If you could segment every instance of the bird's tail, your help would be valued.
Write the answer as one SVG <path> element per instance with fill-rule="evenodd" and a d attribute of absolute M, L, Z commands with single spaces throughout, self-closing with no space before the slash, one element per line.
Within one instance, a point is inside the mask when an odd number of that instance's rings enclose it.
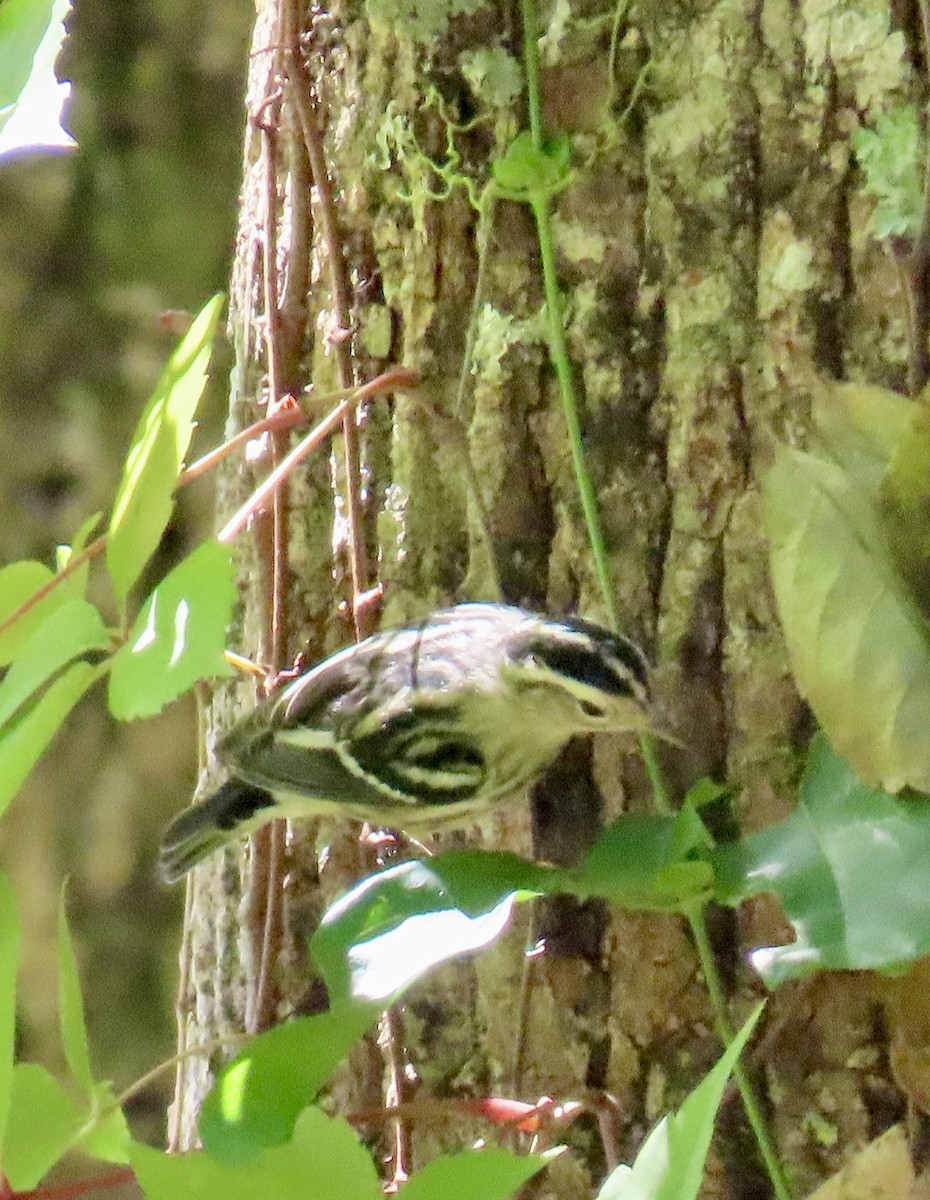
<path fill-rule="evenodd" d="M 167 883 L 177 882 L 196 864 L 246 831 L 243 827 L 253 825 L 252 818 L 261 810 L 274 805 L 274 798 L 269 792 L 233 777 L 205 801 L 191 806 L 180 813 L 166 830 L 161 845 L 158 863 L 159 872 Z"/>

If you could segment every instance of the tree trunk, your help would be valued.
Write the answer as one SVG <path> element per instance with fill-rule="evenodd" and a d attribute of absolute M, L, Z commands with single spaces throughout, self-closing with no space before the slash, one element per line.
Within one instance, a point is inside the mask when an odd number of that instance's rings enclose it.
<path fill-rule="evenodd" d="M 890 262 L 862 230 L 869 203 L 851 166 L 850 131 L 917 86 L 908 59 L 915 29 L 896 29 L 882 0 L 851 9 L 781 3 L 573 4 L 557 1 L 540 14 L 544 128 L 571 136 L 572 176 L 553 203 L 558 267 L 587 458 L 604 527 L 615 600 L 624 627 L 653 657 L 661 709 L 681 744 L 662 753 L 675 796 L 702 774 L 730 782 L 738 825 L 755 830 L 788 812 L 808 721 L 792 685 L 770 591 L 758 488 L 775 442 L 804 428 L 810 372 L 901 386 L 906 366 L 905 309 Z M 345 450 L 315 459 L 289 490 L 285 630 L 271 635 L 269 520 L 243 545 L 241 649 L 284 667 L 307 639 L 315 657 L 352 637 L 336 605 L 381 581 L 385 623 L 401 622 L 455 599 L 492 598 L 605 620 L 546 339 L 538 245 L 529 207 L 503 199 L 481 221 L 463 183 L 480 189 L 524 121 L 519 13 L 511 6 L 342 3 L 308 18 L 292 0 L 263 0 L 252 48 L 243 202 L 231 307 L 237 358 L 231 413 L 236 427 L 311 380 L 318 394 L 401 363 L 420 374 L 419 393 L 374 402 L 358 421 L 364 503 L 357 539 L 370 565 L 351 579 Z M 424 1095 L 499 1094 L 566 1099 L 590 1089 L 615 1097 L 618 1151 L 629 1162 L 650 1123 L 684 1096 L 720 1051 L 688 934 L 678 919 L 559 902 L 534 918 L 546 954 L 524 960 L 528 917 L 491 950 L 438 971 L 404 1005 L 404 1043 Z M 868 979 L 848 974 L 784 988 L 770 1002 L 757 1070 L 797 1194 L 803 1194 L 902 1109 L 897 1092 L 873 1064 L 877 1000 Z M 324 900 L 367 864 L 347 832 L 321 871 L 311 831 L 299 830 L 284 854 L 288 873 L 270 992 L 255 997 L 268 845 L 264 838 L 243 877 L 236 856 L 200 868 L 193 891 L 185 1036 L 188 1041 L 314 1007 L 302 940 Z M 559 862 L 575 862 L 607 820 L 651 803 L 634 744 L 607 740 L 571 746 L 531 798 L 486 824 L 474 840 Z M 775 907 L 762 901 L 713 923 L 737 1015 L 760 988 L 741 963 L 744 950 L 787 936 Z M 755 1195 L 759 1172 L 738 1104 L 731 1105 L 705 1195 Z M 588 1195 L 605 1168 L 602 1155 L 580 1144 L 551 1167 L 540 1190 L 561 1197 Z M 385 1068 L 372 1041 L 335 1086 L 342 1105 L 379 1104 Z M 414 1134 L 411 1166 L 466 1136 L 461 1128 Z M 221 729 L 250 698 L 231 686 L 215 696 L 210 720 Z M 206 1074 L 192 1065 L 184 1087 L 185 1145 Z M 250 489 L 250 469 L 229 473 L 220 502 L 225 515 Z M 335 241 L 314 148 L 319 136 L 335 201 Z M 333 253 L 343 258 L 349 313 L 340 309 Z M 462 374 L 477 288 L 478 335 Z M 470 486 L 464 447 L 475 470 L 481 496 Z"/>

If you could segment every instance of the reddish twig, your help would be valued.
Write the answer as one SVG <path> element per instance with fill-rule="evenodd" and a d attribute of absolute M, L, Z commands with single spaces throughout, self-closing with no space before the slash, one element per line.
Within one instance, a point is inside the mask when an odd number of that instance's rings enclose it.
<path fill-rule="evenodd" d="M 277 1005 L 272 968 L 282 938 L 280 856 L 274 852 L 276 821 L 252 834 L 251 881 L 245 902 L 244 927 L 250 946 L 250 960 L 258 965 L 248 981 L 245 1021 L 247 1031 L 256 1033 L 273 1025 Z M 278 229 L 277 152 L 283 93 L 279 81 L 274 88 L 275 98 L 262 106 L 260 161 L 263 167 L 264 205 L 262 216 L 262 283 L 264 314 L 264 345 L 268 384 L 267 414 L 277 413 L 283 398 L 282 360 L 287 356 L 278 292 Z M 287 557 L 287 479 L 272 497 L 271 511 L 256 523 L 256 545 L 262 568 L 264 626 L 260 654 L 269 664 L 271 679 L 280 668 L 284 652 L 285 608 L 284 593 Z M 270 456 L 272 471 L 279 466 L 285 450 L 281 432 L 270 434 Z M 275 54 L 271 72 L 280 81 L 280 51 Z"/>
<path fill-rule="evenodd" d="M 181 473 L 178 480 L 178 488 L 183 487 L 214 468 L 234 451 L 267 432 L 280 431 L 287 431 L 306 422 L 309 417 L 293 398 L 291 404 L 283 404 L 277 408 L 275 412 L 253 423 L 198 459 Z"/>
<path fill-rule="evenodd" d="M 9 1192 L 9 1196 L 19 1200 L 77 1200 L 98 1191 L 107 1190 L 134 1182 L 135 1174 L 131 1167 L 122 1167 L 105 1174 L 57 1185 L 51 1185 L 25 1191 Z"/>
<path fill-rule="evenodd" d="M 417 381 L 415 373 L 405 368 L 395 368 L 381 374 L 367 384 L 360 386 L 351 398 L 342 402 L 334 409 L 285 457 L 227 523 L 217 536 L 221 542 L 229 542 L 245 528 L 250 518 L 276 490 L 291 471 L 340 426 L 347 412 L 351 412 L 358 404 L 377 395 L 414 387 Z"/>
<path fill-rule="evenodd" d="M 351 292 L 344 249 L 320 124 L 318 105 L 295 37 L 285 58 L 295 104 L 316 192 L 322 234 L 326 247 L 326 262 L 336 326 L 331 338 L 341 386 L 347 388 L 356 381 L 350 342 L 353 326 Z M 370 614 L 358 603 L 368 588 L 368 559 L 362 524 L 361 486 L 358 435 L 353 412 L 345 412 L 343 429 L 350 568 L 352 584 L 352 613 L 357 641 L 372 631 L 365 623 Z"/>
<path fill-rule="evenodd" d="M 11 614 L 0 622 L 0 635 L 6 632 L 43 599 L 57 588 L 80 567 L 98 556 L 105 550 L 107 543 L 107 534 L 102 535 L 76 555 L 46 583 L 30 596 Z"/>
<path fill-rule="evenodd" d="M 272 417 L 264 417 L 180 473 L 177 485 L 178 490 L 198 478 L 247 441 L 272 428 L 288 429 L 305 422 L 308 416 L 300 409 L 287 409 Z M 0 621 L 0 637 L 4 634 L 43 599 L 57 589 L 80 567 L 98 557 L 105 551 L 109 534 L 103 534 L 77 554 L 48 581 L 21 603 L 16 610 Z M 412 370 L 398 367 L 381 374 L 360 388 L 342 403 L 353 406 L 362 400 L 393 391 L 414 388 L 417 383 L 417 376 Z M 326 432 L 319 437 L 321 441 L 337 427 L 342 417 L 342 404 L 336 418 L 332 412 L 323 424 L 329 425 Z M 263 493 L 260 500 L 253 505 L 250 499 L 250 511 L 266 498 L 273 487 Z M 327 399 L 341 393 L 331 393 L 319 400 Z M 209 466 L 204 465 L 210 459 Z"/>

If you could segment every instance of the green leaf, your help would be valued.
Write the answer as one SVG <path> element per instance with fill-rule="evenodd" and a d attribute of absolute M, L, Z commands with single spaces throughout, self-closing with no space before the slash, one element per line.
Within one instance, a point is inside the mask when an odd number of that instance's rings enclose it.
<path fill-rule="evenodd" d="M 663 1119 L 652 1131 L 641 1148 L 632 1167 L 621 1165 L 611 1172 L 598 1193 L 597 1200 L 695 1200 L 700 1189 L 717 1111 L 729 1077 L 758 1020 L 764 1006 L 760 1003 L 712 1069 L 689 1095 L 677 1112 Z"/>
<path fill-rule="evenodd" d="M 83 522 L 76 533 L 70 545 L 59 545 L 56 549 L 56 569 L 61 572 L 74 557 L 84 551 L 92 534 L 96 531 L 103 516 L 102 512 L 96 512 Z M 62 586 L 72 598 L 82 599 L 85 595 L 91 562 L 87 561 L 75 570 Z"/>
<path fill-rule="evenodd" d="M 383 1200 L 376 1171 L 370 1154 L 360 1146 L 357 1136 L 346 1121 L 311 1108 L 299 1114 L 290 1143 L 267 1149 L 251 1162 L 235 1166 L 214 1160 L 209 1154 L 196 1152 L 183 1155 L 167 1155 L 134 1142 L 130 1150 L 130 1161 L 148 1200 L 204 1200 L 207 1196 L 229 1200 L 347 1200 Z"/>
<path fill-rule="evenodd" d="M 404 1200 L 501 1200 L 505 1200 L 543 1168 L 547 1161 L 546 1156 L 533 1154 L 518 1156 L 502 1148 L 490 1146 L 481 1149 L 444 1155 L 427 1164 L 413 1175 L 403 1187 Z"/>
<path fill-rule="evenodd" d="M 510 894 L 522 899 L 566 890 L 568 875 L 559 868 L 532 862 L 510 852 L 479 850 L 447 851 L 430 859 L 428 865 L 446 889 L 453 904 L 467 913 L 477 915 L 488 912 Z"/>
<path fill-rule="evenodd" d="M 692 852 L 707 847 L 710 839 L 691 805 L 674 816 L 626 815 L 603 831 L 586 856 L 580 870 L 572 873 L 572 890 L 583 897 L 596 894 L 628 908 L 654 910 L 676 910 L 712 888 L 713 872 L 708 862 L 690 858 Z"/>
<path fill-rule="evenodd" d="M 699 821 L 697 814 L 699 809 L 724 797 L 729 791 L 728 786 L 715 781 L 709 777 L 703 776 L 690 786 L 685 795 L 683 802 Z M 705 844 L 709 844 L 705 829 L 701 839 Z"/>
<path fill-rule="evenodd" d="M 106 665 L 92 666 L 84 661 L 73 665 L 51 683 L 45 691 L 0 731 L 0 815 L 5 810 L 38 759 L 68 714 L 84 694 L 106 670 Z"/>
<path fill-rule="evenodd" d="M 838 466 L 794 450 L 782 450 L 764 484 L 765 516 L 771 543 L 771 568 L 779 614 L 797 683 L 834 746 L 850 759 L 861 779 L 895 793 L 905 786 L 930 790 L 930 643 L 927 626 L 896 573 L 871 501 Z"/>
<path fill-rule="evenodd" d="M 418 861 L 406 862 L 365 879 L 328 909 L 310 942 L 311 952 L 324 977 L 331 999 L 351 998 L 386 1005 L 393 1002 L 409 985 L 433 967 L 453 957 L 483 947 L 495 939 L 509 923 L 515 888 L 495 880 L 493 899 L 484 885 L 488 910 L 472 915 L 457 906 L 437 869 L 438 859 L 428 865 Z"/>
<path fill-rule="evenodd" d="M 291 1136 L 297 1116 L 316 1096 L 329 1076 L 357 1039 L 376 1021 L 380 1009 L 375 1005 L 335 1004 L 327 1012 L 305 1018 L 299 1018 L 257 1036 L 247 1048 L 222 1070 L 201 1108 L 198 1127 L 204 1148 L 216 1159 L 230 1166 L 251 1162 L 264 1148 L 282 1145 Z"/>
<path fill-rule="evenodd" d="M 47 618 L 34 632 L 0 684 L 0 727 L 12 720 L 23 705 L 73 660 L 88 652 L 110 650 L 111 643 L 107 630 L 96 608 L 79 598 L 65 602 L 49 614 Z"/>
<path fill-rule="evenodd" d="M 233 673 L 224 656 L 226 631 L 236 599 L 234 571 L 227 548 L 214 540 L 204 542 L 170 573 L 145 601 L 128 639 L 113 658 L 109 684 L 109 703 L 112 714 L 125 721 L 155 714 L 201 679 L 228 676 Z"/>
<path fill-rule="evenodd" d="M 98 1114 L 110 1109 L 106 1116 L 102 1117 L 79 1142 L 78 1146 L 84 1153 L 103 1161 L 120 1164 L 129 1163 L 129 1150 L 132 1140 L 124 1114 L 115 1104 L 115 1099 L 110 1085 L 104 1082 L 94 1085 L 92 1100 L 92 1110 Z"/>
<path fill-rule="evenodd" d="M 61 891 L 57 924 L 57 950 L 59 981 L 59 1013 L 62 1041 L 66 1060 L 73 1077 L 90 1098 L 93 1094 L 94 1082 L 90 1062 L 88 1041 L 77 961 L 68 925 L 66 909 L 66 884 Z"/>
<path fill-rule="evenodd" d="M 879 199 L 870 221 L 871 231 L 877 239 L 893 235 L 914 237 L 920 229 L 922 206 L 922 181 L 921 168 L 923 156 L 919 116 L 915 106 L 902 104 L 879 116 L 874 131 L 862 127 L 853 134 L 852 145 L 866 176 L 866 189 Z"/>
<path fill-rule="evenodd" d="M 512 199 L 537 199 L 558 191 L 568 182 L 571 141 L 565 133 L 547 140 L 541 148 L 535 148 L 529 131 L 522 131 L 511 143 L 504 156 L 492 164 L 493 179 L 501 193 Z"/>
<path fill-rule="evenodd" d="M 898 966 L 930 951 L 930 800 L 921 797 L 897 798 L 862 784 L 846 760 L 835 753 L 822 733 L 811 742 L 798 808 L 785 822 L 717 849 L 713 856 L 719 899 L 732 905 L 761 892 L 775 893 L 797 936 L 790 945 L 758 949 L 751 955 L 753 964 L 770 986 L 825 969 L 876 969 Z"/>
<path fill-rule="evenodd" d="M 818 380 L 813 389 L 812 417 L 820 441 L 827 454 L 871 495 L 876 493 L 899 446 L 911 427 L 917 406 L 910 398 L 889 390 L 867 385 Z"/>
<path fill-rule="evenodd" d="M 41 147 L 68 148 L 76 144 L 60 124 L 62 108 L 69 96 L 70 84 L 57 82 L 54 67 L 65 38 L 64 23 L 70 11 L 70 0 L 4 0 L 0 7 L 0 156 L 21 150 Z"/>
<path fill-rule="evenodd" d="M 711 863 L 693 856 L 710 846 L 710 838 L 691 803 L 673 817 L 625 816 L 602 834 L 579 869 L 568 870 L 534 864 L 508 852 L 454 851 L 423 862 L 410 861 L 368 877 L 328 909 L 311 941 L 311 951 L 332 997 L 364 1000 L 384 1005 L 395 1001 L 411 983 L 442 962 L 489 945 L 507 927 L 514 902 L 541 894 L 569 893 L 585 898 L 601 896 L 629 907 L 667 911 L 691 906 L 698 897 L 712 895 L 714 879 Z"/>
<path fill-rule="evenodd" d="M 12 1101 L 2 1155 L 2 1169 L 14 1191 L 33 1189 L 72 1143 L 87 1116 L 48 1072 L 38 1064 L 20 1063 L 14 1067 Z"/>
<path fill-rule="evenodd" d="M 12 886 L 5 874 L 0 873 L 0 1147 L 4 1141 L 11 1104 L 11 1093 L 13 1081 L 16 1023 L 16 990 L 21 932 Z"/>
<path fill-rule="evenodd" d="M 31 596 L 53 579 L 53 573 L 42 563 L 24 560 L 9 565 L 0 570 L 0 622 L 5 621 Z M 58 588 L 45 597 L 5 632 L 0 635 L 0 666 L 6 666 L 20 654 L 23 647 L 41 623 L 45 621 L 51 612 L 69 598 Z"/>
<path fill-rule="evenodd" d="M 911 422 L 896 446 L 879 492 L 879 516 L 895 565 L 908 586 L 909 592 L 925 616 L 930 615 L 930 407 L 925 403 L 911 402 Z"/>
<path fill-rule="evenodd" d="M 194 429 L 193 417 L 207 380 L 207 369 L 223 299 L 218 294 L 204 307 L 166 365 L 136 429 L 112 511 L 106 560 L 121 604 L 158 545 L 172 514 L 174 488 Z"/>

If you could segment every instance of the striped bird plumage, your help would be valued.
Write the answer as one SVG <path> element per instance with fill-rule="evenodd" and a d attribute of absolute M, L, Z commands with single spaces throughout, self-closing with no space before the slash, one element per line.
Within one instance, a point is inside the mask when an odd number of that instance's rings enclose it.
<path fill-rule="evenodd" d="M 432 615 L 416 626 L 381 632 L 324 660 L 265 701 L 222 740 L 217 751 L 236 777 L 211 799 L 182 813 L 166 834 L 161 861 L 163 875 L 174 879 L 211 849 L 273 817 L 336 814 L 409 829 L 436 829 L 474 818 L 536 776 L 573 734 L 608 729 L 632 729 L 645 727 L 646 667 L 640 651 L 627 639 L 577 618 L 547 618 L 505 605 L 464 604 Z"/>

